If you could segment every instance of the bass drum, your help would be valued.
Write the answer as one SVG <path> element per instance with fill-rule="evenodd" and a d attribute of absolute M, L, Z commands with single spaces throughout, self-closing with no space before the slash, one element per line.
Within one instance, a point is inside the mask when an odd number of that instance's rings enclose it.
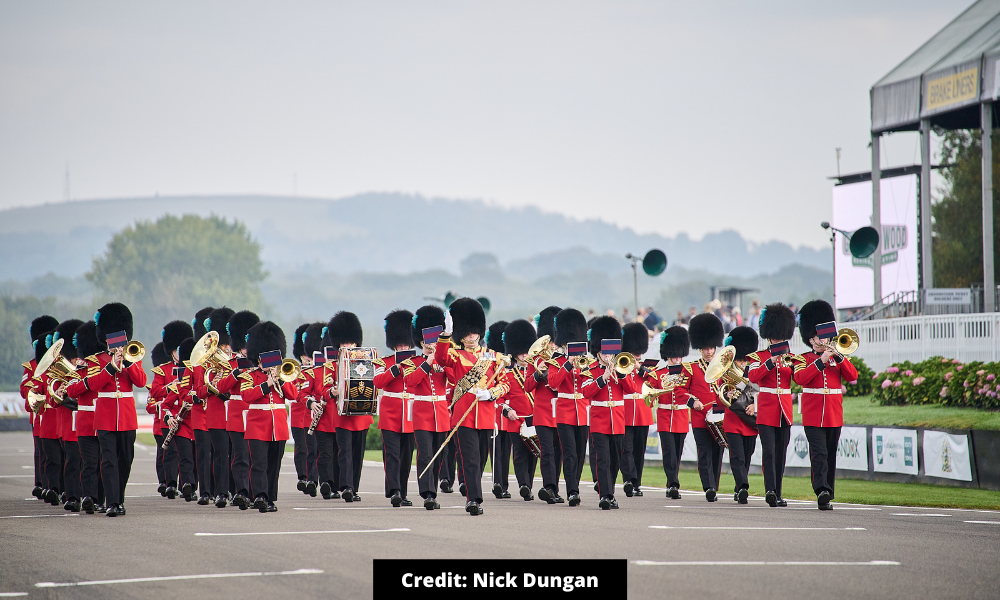
<path fill-rule="evenodd" d="M 378 358 L 377 349 L 369 347 L 340 349 L 337 374 L 338 380 L 338 415 L 346 416 L 376 415 L 378 406 L 376 391 L 373 382 L 375 370 L 373 362 Z"/>

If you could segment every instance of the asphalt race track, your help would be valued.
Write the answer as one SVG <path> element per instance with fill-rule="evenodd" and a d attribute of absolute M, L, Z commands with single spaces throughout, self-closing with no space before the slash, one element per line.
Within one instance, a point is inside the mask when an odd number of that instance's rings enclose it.
<path fill-rule="evenodd" d="M 28 433 L 4 433 L 0 443 L 0 597 L 59 598 L 177 598 L 366 598 L 372 595 L 372 560 L 379 558 L 628 558 L 628 596 L 632 598 L 998 598 L 1000 587 L 1000 512 L 834 504 L 835 511 L 819 512 L 813 503 L 790 502 L 789 508 L 768 508 L 759 496 L 740 507 L 724 494 L 712 505 L 700 493 L 686 492 L 681 500 L 666 500 L 663 491 L 645 487 L 643 498 L 627 498 L 619 491 L 620 511 L 599 511 L 596 496 L 587 485 L 580 508 L 519 499 L 497 500 L 488 492 L 482 517 L 467 515 L 460 494 L 439 494 L 440 512 L 422 509 L 411 474 L 413 508 L 391 508 L 384 496 L 381 464 L 365 463 L 360 505 L 308 497 L 296 491 L 290 451 L 283 467 L 277 513 L 268 514 L 168 500 L 157 495 L 153 448 L 137 446 L 124 517 L 76 515 L 31 498 L 32 439 Z M 625 590 L 608 590 L 608 596 L 620 598 Z"/>

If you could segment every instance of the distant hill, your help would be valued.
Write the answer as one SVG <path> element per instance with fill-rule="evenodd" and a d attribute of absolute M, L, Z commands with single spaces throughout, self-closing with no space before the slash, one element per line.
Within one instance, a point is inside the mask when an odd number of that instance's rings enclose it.
<path fill-rule="evenodd" d="M 580 221 L 534 208 L 506 209 L 478 201 L 453 200 L 389 193 L 368 193 L 338 200 L 279 196 L 198 196 L 130 198 L 74 201 L 0 211 L 0 255 L 17 259 L 0 261 L 0 280 L 29 280 L 49 273 L 76 278 L 90 268 L 92 255 L 103 253 L 112 234 L 139 219 L 154 219 L 165 214 L 214 214 L 242 220 L 263 246 L 263 258 L 271 272 L 393 273 L 401 274 L 439 269 L 458 274 L 461 260 L 479 250 L 497 256 L 508 277 L 532 281 L 554 274 L 590 270 L 614 275 L 630 269 L 625 252 L 643 253 L 653 247 L 662 249 L 669 258 L 668 275 L 678 268 L 742 277 L 773 273 L 794 263 L 827 271 L 831 262 L 830 249 L 794 248 L 778 240 L 761 245 L 749 243 L 733 230 L 713 233 L 696 242 L 683 234 L 674 238 L 638 234 L 632 230 L 593 220 Z"/>

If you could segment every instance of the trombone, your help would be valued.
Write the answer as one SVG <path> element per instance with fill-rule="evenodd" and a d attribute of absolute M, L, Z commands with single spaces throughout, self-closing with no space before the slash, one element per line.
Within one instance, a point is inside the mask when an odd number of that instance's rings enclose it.
<path fill-rule="evenodd" d="M 845 357 L 850 355 L 857 351 L 860 345 L 859 335 L 853 330 L 848 328 L 843 328 L 838 331 L 837 336 L 823 345 L 836 354 Z"/>
<path fill-rule="evenodd" d="M 301 373 L 301 368 L 299 364 L 296 360 L 289 358 L 285 358 L 277 368 L 278 376 L 284 383 L 292 382 L 298 379 Z"/>

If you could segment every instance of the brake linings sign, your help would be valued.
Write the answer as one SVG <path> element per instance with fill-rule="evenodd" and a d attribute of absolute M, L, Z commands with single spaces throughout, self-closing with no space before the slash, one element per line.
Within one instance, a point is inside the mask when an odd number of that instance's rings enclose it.
<path fill-rule="evenodd" d="M 917 176 L 914 174 L 880 179 L 881 227 L 880 236 L 881 248 L 882 296 L 894 293 L 918 290 L 917 265 Z M 838 233 L 835 251 L 835 296 L 837 308 L 854 308 L 873 305 L 874 300 L 873 257 L 857 258 L 850 255 L 848 238 Z M 863 226 L 871 226 L 872 206 L 872 183 L 868 181 L 835 186 L 833 190 L 833 227 L 852 232 Z"/>
<path fill-rule="evenodd" d="M 979 96 L 979 86 L 980 80 L 978 63 L 973 66 L 959 70 L 951 70 L 925 76 L 924 111 L 931 112 L 945 109 L 977 100 Z"/>
<path fill-rule="evenodd" d="M 872 428 L 872 434 L 874 471 L 879 472 L 900 473 L 918 475 L 917 444 L 917 431 L 909 429 L 896 429 Z"/>

